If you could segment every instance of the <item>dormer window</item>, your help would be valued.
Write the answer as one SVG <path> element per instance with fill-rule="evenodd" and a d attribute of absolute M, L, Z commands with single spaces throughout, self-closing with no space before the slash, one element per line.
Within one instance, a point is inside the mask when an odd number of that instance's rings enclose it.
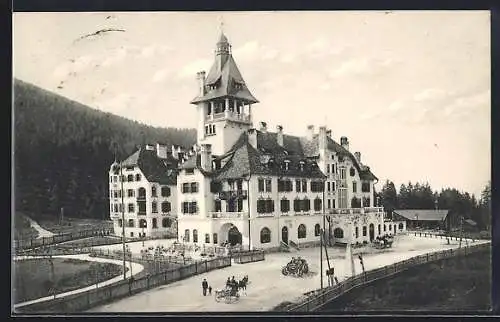
<path fill-rule="evenodd" d="M 274 159 L 272 158 L 271 157 L 268 161 L 267 165 L 269 166 L 267 167 L 271 167 L 274 166 Z"/>
<path fill-rule="evenodd" d="M 284 170 L 287 171 L 289 170 L 289 166 L 290 160 L 284 160 Z"/>
<path fill-rule="evenodd" d="M 350 176 L 353 177 L 355 176 L 355 170 L 352 166 L 350 169 Z"/>
<path fill-rule="evenodd" d="M 304 171 L 304 167 L 305 163 L 304 161 L 300 161 L 299 163 L 299 167 L 300 171 Z"/>

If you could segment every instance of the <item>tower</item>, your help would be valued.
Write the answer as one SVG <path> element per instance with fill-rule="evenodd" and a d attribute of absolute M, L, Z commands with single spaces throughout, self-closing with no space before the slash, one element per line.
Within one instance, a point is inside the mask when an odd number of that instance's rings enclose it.
<path fill-rule="evenodd" d="M 211 144 L 213 154 L 222 155 L 230 149 L 243 132 L 252 127 L 252 104 L 259 102 L 248 89 L 232 56 L 230 43 L 222 31 L 220 37 L 216 45 L 215 60 L 208 74 L 203 71 L 197 73 L 199 92 L 197 97 L 190 102 L 196 106 L 198 114 L 197 139 L 197 144 Z"/>

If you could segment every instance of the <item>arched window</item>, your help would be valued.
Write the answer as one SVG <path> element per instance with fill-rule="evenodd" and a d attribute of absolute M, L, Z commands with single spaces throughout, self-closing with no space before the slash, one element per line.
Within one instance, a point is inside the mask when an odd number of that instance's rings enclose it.
<path fill-rule="evenodd" d="M 169 218 L 163 218 L 162 221 L 162 226 L 163 228 L 167 228 L 171 227 L 172 223 L 172 220 Z"/>
<path fill-rule="evenodd" d="M 139 228 L 147 228 L 147 221 L 144 219 L 140 219 L 139 222 Z"/>
<path fill-rule="evenodd" d="M 135 225 L 134 224 L 134 220 L 133 219 L 129 219 L 128 222 L 128 226 L 129 228 L 133 228 Z"/>
<path fill-rule="evenodd" d="M 318 224 L 316 224 L 314 229 L 315 233 L 315 236 L 320 236 L 321 228 L 320 230 L 320 225 Z"/>
<path fill-rule="evenodd" d="M 198 242 L 198 232 L 195 228 L 193 231 L 193 242 L 196 243 Z"/>
<path fill-rule="evenodd" d="M 170 202 L 166 201 L 168 202 L 162 202 L 161 206 L 162 210 L 162 213 L 167 213 L 171 211 L 171 206 Z"/>
<path fill-rule="evenodd" d="M 340 228 L 335 228 L 334 231 L 334 237 L 337 238 L 344 238 L 344 233 L 342 229 Z"/>
<path fill-rule="evenodd" d="M 213 233 L 213 243 L 216 244 L 218 243 L 218 237 L 217 233 Z"/>
<path fill-rule="evenodd" d="M 161 193 L 162 197 L 169 197 L 171 195 L 171 191 L 170 187 L 165 186 L 161 188 Z"/>
<path fill-rule="evenodd" d="M 153 218 L 152 221 L 152 228 L 154 229 L 158 228 L 157 225 L 157 218 Z"/>
<path fill-rule="evenodd" d="M 399 230 L 403 230 L 403 226 L 404 227 L 403 223 L 399 223 Z"/>
<path fill-rule="evenodd" d="M 121 227 L 123 226 L 123 222 L 122 219 L 118 219 L 118 226 Z"/>
<path fill-rule="evenodd" d="M 143 199 L 147 198 L 146 197 L 146 189 L 142 187 L 141 186 L 138 190 L 138 198 Z"/>
<path fill-rule="evenodd" d="M 306 238 L 306 226 L 304 224 L 300 224 L 298 227 L 298 238 L 301 239 Z"/>
<path fill-rule="evenodd" d="M 141 181 L 141 175 L 140 174 L 136 174 L 135 179 L 136 177 L 136 181 Z"/>
<path fill-rule="evenodd" d="M 186 229 L 185 232 L 184 236 L 184 240 L 185 242 L 189 242 L 190 240 L 190 233 L 189 229 Z"/>
<path fill-rule="evenodd" d="M 205 234 L 205 243 L 210 243 L 210 234 Z"/>
<path fill-rule="evenodd" d="M 266 227 L 265 227 L 261 229 L 260 236 L 260 241 L 262 244 L 267 243 L 269 243 L 271 240 L 271 230 Z"/>

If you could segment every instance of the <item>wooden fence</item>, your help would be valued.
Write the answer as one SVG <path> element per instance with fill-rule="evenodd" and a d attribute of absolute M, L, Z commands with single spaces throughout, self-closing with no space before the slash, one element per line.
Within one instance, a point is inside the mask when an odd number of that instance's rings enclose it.
<path fill-rule="evenodd" d="M 232 254 L 232 258 L 233 258 L 235 263 L 242 264 L 253 262 L 261 261 L 265 260 L 265 255 L 264 251 L 260 250 L 252 250 L 254 251 L 250 251 L 240 252 Z"/>
<path fill-rule="evenodd" d="M 69 313 L 85 311 L 93 307 L 97 306 L 153 288 L 217 269 L 231 266 L 231 261 L 229 257 L 221 257 L 201 262 L 197 262 L 178 268 L 165 271 L 157 274 L 151 275 L 138 279 L 128 279 L 109 285 L 61 298 L 57 297 L 54 299 L 26 305 L 21 307 L 16 307 L 16 311 L 20 313 Z"/>
<path fill-rule="evenodd" d="M 418 256 L 396 263 L 362 273 L 347 279 L 334 286 L 329 287 L 313 292 L 310 296 L 298 303 L 294 303 L 284 306 L 278 306 L 273 311 L 298 312 L 311 312 L 319 309 L 331 301 L 345 294 L 355 288 L 362 286 L 380 279 L 386 278 L 415 266 L 457 256 L 464 256 L 470 253 L 483 251 L 491 247 L 489 242 L 481 244 L 454 249 L 445 250 Z"/>

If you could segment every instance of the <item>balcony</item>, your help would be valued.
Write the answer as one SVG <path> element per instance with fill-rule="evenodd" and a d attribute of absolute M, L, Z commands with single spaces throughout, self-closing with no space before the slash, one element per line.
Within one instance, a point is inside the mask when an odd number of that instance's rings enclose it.
<path fill-rule="evenodd" d="M 218 219 L 248 219 L 248 213 L 246 212 L 209 212 L 206 216 L 207 218 Z"/>
<path fill-rule="evenodd" d="M 243 200 L 247 199 L 248 195 L 248 194 L 247 190 L 232 190 L 228 191 L 224 191 L 218 192 L 217 197 L 222 200 L 239 199 L 243 199 Z"/>
<path fill-rule="evenodd" d="M 225 112 L 207 115 L 205 115 L 205 120 L 208 121 L 214 121 L 224 119 L 226 119 L 239 122 L 247 123 L 251 123 L 251 117 L 248 115 L 230 111 L 231 110 L 226 110 Z"/>
<path fill-rule="evenodd" d="M 383 212 L 383 207 L 366 207 L 362 208 L 345 208 L 331 209 L 327 212 L 330 214 L 360 214 L 375 213 L 379 213 Z"/>
<path fill-rule="evenodd" d="M 137 196 L 137 201 L 146 201 L 146 196 L 144 195 L 141 195 Z"/>

